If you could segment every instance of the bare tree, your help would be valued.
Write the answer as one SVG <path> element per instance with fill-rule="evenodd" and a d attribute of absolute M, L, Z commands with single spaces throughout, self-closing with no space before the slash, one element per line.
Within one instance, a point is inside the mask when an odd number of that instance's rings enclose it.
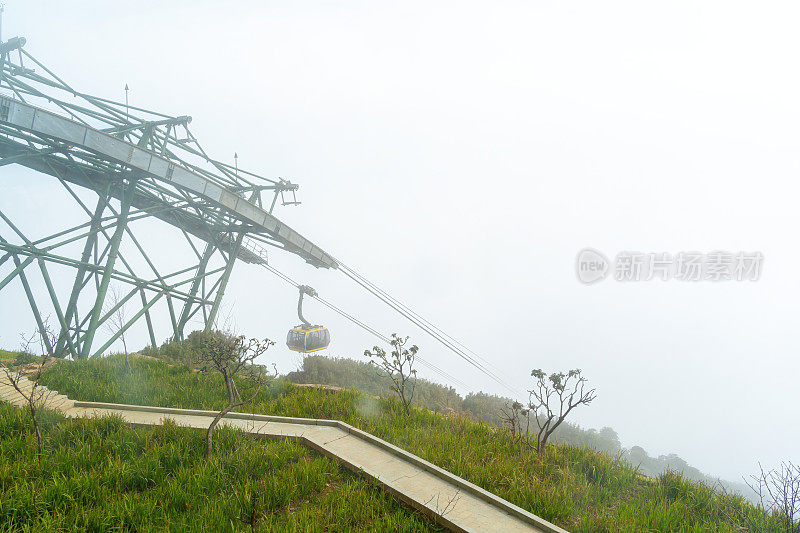
<path fill-rule="evenodd" d="M 393 332 L 390 343 L 393 348 L 391 353 L 387 355 L 386 351 L 378 346 L 374 346 L 372 351 L 365 350 L 364 355 L 370 358 L 370 362 L 380 369 L 381 373 L 386 375 L 392 380 L 391 390 L 398 395 L 403 405 L 406 415 L 410 415 L 410 405 L 414 395 L 417 371 L 413 368 L 418 348 L 415 344 L 406 350 L 405 346 L 409 337 L 402 338 Z"/>
<path fill-rule="evenodd" d="M 548 376 L 540 369 L 534 369 L 531 374 L 537 381 L 534 389 L 529 390 L 529 413 L 524 413 L 525 417 L 532 418 L 538 429 L 536 437 L 536 450 L 540 455 L 544 453 L 546 443 L 555 430 L 559 427 L 573 409 L 579 405 L 588 405 L 596 398 L 595 389 L 586 390 L 587 379 L 581 376 L 581 369 L 570 370 L 567 374 L 561 373 L 553 373 Z"/>
<path fill-rule="evenodd" d="M 40 407 L 43 407 L 54 392 L 40 385 L 40 378 L 50 357 L 47 340 L 50 346 L 55 346 L 56 337 L 49 325 L 48 320 L 44 320 L 42 328 L 30 337 L 23 336 L 22 351 L 30 353 L 32 344 L 38 339 L 42 356 L 41 360 L 36 365 L 30 376 L 26 379 L 21 368 L 15 368 L 10 363 L 0 364 L 0 367 L 8 382 L 25 400 L 30 413 L 34 432 L 37 440 L 38 456 L 38 461 L 41 462 L 43 451 L 42 437 L 39 424 Z"/>
<path fill-rule="evenodd" d="M 227 394 L 227 404 L 215 417 L 207 430 L 205 455 L 206 459 L 211 455 L 212 447 L 213 431 L 221 419 L 233 409 L 248 403 L 254 399 L 267 379 L 267 375 L 262 368 L 254 364 L 254 360 L 265 352 L 274 342 L 268 339 L 260 340 L 253 338 L 248 340 L 243 336 L 236 336 L 218 331 L 214 331 L 206 334 L 198 356 L 199 362 L 204 368 L 219 372 L 223 377 Z M 249 378 L 257 384 L 255 392 L 249 397 L 243 400 L 240 395 L 234 378 L 240 374 L 247 374 Z"/>
<path fill-rule="evenodd" d="M 751 481 L 744 480 L 752 490 L 758 495 L 761 506 L 766 512 L 778 515 L 786 533 L 800 533 L 800 465 L 796 465 L 789 461 L 781 462 L 780 468 L 766 471 L 759 462 L 759 474 L 751 476 Z"/>
<path fill-rule="evenodd" d="M 118 334 L 123 345 L 126 371 L 130 372 L 131 369 L 128 357 L 128 352 L 126 340 L 126 332 L 125 327 L 127 324 L 127 319 L 125 305 L 117 286 L 112 286 L 107 298 L 107 309 L 103 312 L 111 314 L 103 325 L 113 337 Z"/>

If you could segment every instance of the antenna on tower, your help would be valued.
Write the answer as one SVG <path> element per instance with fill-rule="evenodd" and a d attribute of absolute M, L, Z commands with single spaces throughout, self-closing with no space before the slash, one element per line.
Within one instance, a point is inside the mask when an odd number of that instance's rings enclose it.
<path fill-rule="evenodd" d="M 4 10 L 4 3 L 0 3 L 0 43 L 2 43 L 2 17 Z"/>
<path fill-rule="evenodd" d="M 129 87 L 127 83 L 126 83 L 124 88 L 125 92 L 126 112 L 126 119 L 129 123 L 130 122 L 129 109 L 128 99 Z"/>

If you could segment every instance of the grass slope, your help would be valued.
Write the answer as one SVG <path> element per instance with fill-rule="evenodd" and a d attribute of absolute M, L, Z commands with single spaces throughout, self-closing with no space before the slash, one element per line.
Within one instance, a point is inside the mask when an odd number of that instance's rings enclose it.
<path fill-rule="evenodd" d="M 303 357 L 302 368 L 287 375 L 287 379 L 295 383 L 312 383 L 333 385 L 358 390 L 372 395 L 381 396 L 391 395 L 389 378 L 383 375 L 371 364 L 346 358 L 332 358 L 319 355 L 310 354 Z M 480 392 L 468 394 L 466 398 L 462 398 L 454 389 L 422 378 L 417 378 L 413 402 L 434 411 L 446 413 L 453 411 L 465 414 L 477 421 L 482 421 L 491 426 L 502 427 L 501 409 L 509 407 L 513 403 L 512 399 Z M 599 432 L 581 428 L 567 421 L 558 428 L 551 441 L 594 448 L 598 450 L 616 454 L 621 448 L 617 434 L 610 428 L 605 428 Z"/>
<path fill-rule="evenodd" d="M 65 420 L 55 413 L 46 413 L 47 457 L 40 464 L 36 457 L 37 449 L 26 411 L 0 403 L 0 531 L 149 531 L 153 530 L 204 531 L 248 530 L 252 509 L 256 509 L 258 531 L 358 530 L 401 531 L 429 531 L 432 526 L 368 483 L 342 470 L 332 461 L 289 441 L 258 441 L 223 427 L 217 435 L 217 452 L 209 463 L 203 460 L 203 441 L 196 432 L 170 424 L 152 429 L 133 428 L 114 417 L 86 420 Z"/>
<path fill-rule="evenodd" d="M 414 409 L 410 417 L 403 416 L 399 403 L 391 399 L 378 400 L 357 392 L 298 388 L 283 380 L 277 380 L 259 394 L 254 403 L 244 407 L 244 411 L 278 415 L 339 419 L 376 435 L 466 479 L 540 516 L 572 531 L 739 531 L 762 527 L 767 531 L 778 530 L 778 523 L 736 495 L 720 494 L 704 485 L 668 472 L 655 479 L 646 478 L 622 458 L 571 445 L 549 445 L 543 457 L 513 440 L 507 431 L 494 429 L 461 416 L 446 417 L 421 409 Z M 46 373 L 43 381 L 49 386 L 75 399 L 189 408 L 218 408 L 224 404 L 224 388 L 219 377 L 149 359 L 133 359 L 133 374 L 126 374 L 121 357 L 61 363 Z"/>
<path fill-rule="evenodd" d="M 599 430 L 583 428 L 567 421 L 559 426 L 551 438 L 551 442 L 590 448 L 613 455 L 621 454 L 629 462 L 639 467 L 640 472 L 654 478 L 668 470 L 679 472 L 686 478 L 714 486 L 722 486 L 727 490 L 751 497 L 754 502 L 756 494 L 743 483 L 723 480 L 705 474 L 674 454 L 652 457 L 642 448 L 636 445 L 627 450 L 622 447 L 617 433 L 611 427 L 604 427 Z M 380 374 L 374 366 L 367 363 L 346 358 L 333 358 L 309 353 L 303 359 L 301 368 L 286 375 L 287 379 L 295 383 L 318 383 L 354 389 L 373 395 L 386 396 L 391 395 L 389 379 Z M 462 399 L 454 389 L 425 379 L 418 379 L 414 397 L 414 402 L 433 411 L 447 413 L 454 411 L 494 427 L 504 427 L 502 411 L 513 403 L 513 399 L 481 392 L 470 393 Z M 162 355 L 163 348 L 152 352 Z"/>

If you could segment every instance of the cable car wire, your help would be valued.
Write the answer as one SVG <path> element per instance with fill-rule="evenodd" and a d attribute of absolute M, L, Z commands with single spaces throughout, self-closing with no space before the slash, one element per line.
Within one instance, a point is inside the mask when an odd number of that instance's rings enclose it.
<path fill-rule="evenodd" d="M 335 312 L 373 335 L 382 341 L 387 344 L 391 344 L 391 339 L 385 335 L 318 295 L 313 297 L 327 307 Z M 459 379 L 432 363 L 417 355 L 416 358 L 420 363 L 442 377 L 447 381 L 457 385 L 465 389 L 469 389 L 468 385 Z M 297 288 L 301 285 L 300 284 L 282 272 L 267 263 L 261 263 L 262 266 L 280 278 L 287 283 Z"/>
<path fill-rule="evenodd" d="M 522 397 L 519 391 L 510 385 L 484 365 L 447 338 L 448 336 L 442 334 L 440 329 L 420 317 L 408 308 L 351 268 L 334 258 L 339 264 L 340 270 L 366 290 L 394 309 L 407 319 L 419 327 L 457 355 L 472 365 L 491 379 L 511 392 L 516 396 Z"/>
<path fill-rule="evenodd" d="M 338 307 L 320 297 L 315 298 L 329 308 L 373 335 L 382 341 L 386 344 L 391 344 L 391 339 Z M 427 367 L 447 380 L 466 389 L 470 388 L 464 382 L 421 357 L 417 354 L 416 358 L 422 365 Z"/>
<path fill-rule="evenodd" d="M 453 344 L 460 348 L 460 351 L 469 353 L 476 359 L 484 363 L 480 366 L 491 368 L 496 375 L 504 380 L 509 380 L 508 376 L 504 375 L 502 371 L 493 364 L 445 332 L 440 328 L 414 311 L 414 310 L 399 300 L 392 296 L 362 275 L 350 267 L 342 263 L 337 259 L 335 259 L 342 267 L 356 276 L 364 282 L 370 285 L 374 290 L 393 302 L 421 322 L 426 324 L 440 335 L 446 338 Z"/>
<path fill-rule="evenodd" d="M 498 383 L 512 391 L 516 392 L 497 375 L 458 346 L 459 343 L 440 329 L 414 312 L 406 306 L 349 267 L 339 263 L 346 275 L 394 309 L 406 318 L 414 323 L 458 355 Z"/>

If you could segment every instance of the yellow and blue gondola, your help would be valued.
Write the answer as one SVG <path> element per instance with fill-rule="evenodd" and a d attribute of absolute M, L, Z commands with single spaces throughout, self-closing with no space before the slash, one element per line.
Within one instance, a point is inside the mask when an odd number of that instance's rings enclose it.
<path fill-rule="evenodd" d="M 287 347 L 291 350 L 303 353 L 309 353 L 321 350 L 327 348 L 330 342 L 330 334 L 327 328 L 320 326 L 312 326 L 300 325 L 288 331 L 287 338 Z"/>

